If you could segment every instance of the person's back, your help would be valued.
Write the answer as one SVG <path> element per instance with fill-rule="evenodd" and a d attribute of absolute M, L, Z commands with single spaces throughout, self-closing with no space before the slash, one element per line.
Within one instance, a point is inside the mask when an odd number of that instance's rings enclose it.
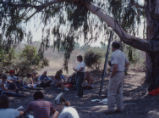
<path fill-rule="evenodd" d="M 34 118 L 50 118 L 50 116 L 51 114 L 55 114 L 56 116 L 55 112 L 56 113 L 55 109 L 53 107 L 52 103 L 43 99 L 44 97 L 42 93 L 40 92 L 35 92 L 34 96 L 32 97 L 34 97 L 34 101 L 30 102 L 26 110 L 25 109 L 25 113 L 32 111 L 33 112 Z"/>
<path fill-rule="evenodd" d="M 111 63 L 118 63 L 118 70 L 116 71 L 123 72 L 125 71 L 125 66 L 128 61 L 124 53 L 120 50 L 117 50 L 112 53 L 112 58 L 113 62 Z"/>
<path fill-rule="evenodd" d="M 3 118 L 17 118 L 20 114 L 18 110 L 10 108 L 6 108 L 4 109 L 0 109 L 0 117 Z"/>
<path fill-rule="evenodd" d="M 15 109 L 11 108 L 9 108 L 9 101 L 7 97 L 5 96 L 0 96 L 0 118 L 16 118 L 20 116 L 21 115 L 23 114 L 19 111 Z"/>
<path fill-rule="evenodd" d="M 29 108 L 28 109 L 32 111 L 34 115 L 35 118 L 49 118 L 50 116 L 50 112 L 52 108 L 53 110 L 52 104 L 50 102 L 43 100 L 34 100 L 36 101 L 32 101 L 29 105 Z"/>

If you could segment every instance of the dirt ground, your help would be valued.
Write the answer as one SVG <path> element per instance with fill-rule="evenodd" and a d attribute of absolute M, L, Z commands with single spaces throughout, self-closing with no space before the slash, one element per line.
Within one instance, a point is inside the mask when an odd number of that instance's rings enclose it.
<path fill-rule="evenodd" d="M 92 99 L 100 98 L 105 98 L 106 92 L 106 91 L 103 91 L 102 97 L 98 96 L 100 81 L 100 74 L 98 74 L 92 73 L 95 75 L 92 75 L 96 78 L 95 80 L 94 89 L 90 90 L 85 90 L 84 93 L 84 97 L 80 99 L 75 97 L 76 93 L 76 91 L 72 90 L 68 92 L 65 92 L 65 98 L 71 102 L 72 106 L 74 106 L 78 111 L 80 115 L 80 118 L 159 118 L 159 96 L 154 97 L 150 96 L 147 96 L 146 87 L 147 86 L 143 85 L 144 79 L 144 72 L 134 71 L 130 71 L 126 77 L 125 79 L 124 88 L 124 98 L 125 110 L 123 113 L 110 115 L 105 115 L 103 111 L 107 110 L 107 105 L 104 105 L 97 102 L 91 102 Z M 24 93 L 28 96 L 24 98 L 10 98 L 11 102 L 11 107 L 17 108 L 18 106 L 23 105 L 25 108 L 32 99 L 32 95 L 35 91 L 33 90 Z M 54 103 L 54 99 L 57 94 L 61 92 L 61 91 L 52 87 L 42 91 L 45 93 L 45 98 Z M 107 90 L 106 89 L 108 82 L 108 78 L 105 78 L 104 86 L 103 90 Z"/>

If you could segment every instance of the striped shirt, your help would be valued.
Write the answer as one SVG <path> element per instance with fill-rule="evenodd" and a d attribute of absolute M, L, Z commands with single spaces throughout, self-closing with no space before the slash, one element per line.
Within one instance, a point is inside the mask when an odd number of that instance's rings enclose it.
<path fill-rule="evenodd" d="M 42 100 L 34 100 L 36 101 L 32 101 L 28 106 L 27 111 L 32 111 L 34 116 L 34 118 L 49 118 L 52 111 L 54 111 L 54 109 L 52 103 L 48 101 Z"/>

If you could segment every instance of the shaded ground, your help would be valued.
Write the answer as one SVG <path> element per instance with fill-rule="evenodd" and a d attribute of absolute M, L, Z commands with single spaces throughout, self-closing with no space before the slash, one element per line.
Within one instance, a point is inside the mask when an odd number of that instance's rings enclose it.
<path fill-rule="evenodd" d="M 119 114 L 109 115 L 105 115 L 104 112 L 107 108 L 107 106 L 99 103 L 93 102 L 91 102 L 92 99 L 99 98 L 98 95 L 99 90 L 100 80 L 99 76 L 94 75 L 94 77 L 96 76 L 95 88 L 91 90 L 85 90 L 84 93 L 84 97 L 81 99 L 75 97 L 76 93 L 76 91 L 70 91 L 65 93 L 65 97 L 69 100 L 70 100 L 73 106 L 77 109 L 79 113 L 81 118 L 158 118 L 159 116 L 159 96 L 154 97 L 148 96 L 147 95 L 146 91 L 146 87 L 142 85 L 143 83 L 144 73 L 142 72 L 132 71 L 134 72 L 129 72 L 125 79 L 124 90 L 125 110 L 123 113 Z M 26 92 L 24 93 L 28 95 L 28 97 L 20 99 L 15 99 L 11 98 L 11 106 L 16 108 L 22 104 L 25 108 L 27 104 L 28 104 L 31 99 L 32 101 L 32 97 L 30 97 L 33 93 L 35 91 L 29 91 L 31 92 Z M 51 101 L 54 102 L 54 97 L 61 91 L 52 87 L 49 89 L 44 90 L 46 98 Z M 103 89 L 106 90 L 107 83 L 108 85 L 108 81 L 106 78 L 105 81 L 104 86 L 106 87 Z M 106 93 L 104 90 L 103 97 Z"/>

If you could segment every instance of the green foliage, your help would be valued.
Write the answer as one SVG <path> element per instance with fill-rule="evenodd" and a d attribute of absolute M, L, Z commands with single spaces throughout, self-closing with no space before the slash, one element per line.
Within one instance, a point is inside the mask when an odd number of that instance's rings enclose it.
<path fill-rule="evenodd" d="M 10 51 L 5 51 L 5 50 L 1 48 L 0 51 L 0 61 L 3 66 L 7 66 L 11 64 L 12 62 L 13 64 L 13 62 L 16 57 L 15 50 L 12 48 L 8 50 Z"/>
<path fill-rule="evenodd" d="M 99 70 L 101 62 L 102 57 L 100 53 L 95 52 L 91 51 L 89 51 L 85 53 L 84 59 L 85 63 L 88 68 L 95 69 Z"/>
<path fill-rule="evenodd" d="M 28 64 L 33 65 L 38 65 L 40 61 L 40 58 L 35 47 L 31 46 L 29 46 L 27 45 L 24 49 L 20 55 L 20 56 L 23 60 L 28 62 Z"/>
<path fill-rule="evenodd" d="M 71 0 L 67 0 L 66 2 L 62 2 L 55 4 L 49 4 L 52 0 L 0 0 L 0 27 L 2 30 L 2 34 L 4 38 L 0 41 L 5 44 L 5 48 L 6 50 L 10 48 L 12 44 L 16 43 L 23 40 L 26 36 L 29 40 L 31 38 L 24 29 L 25 28 L 23 23 L 29 21 L 34 15 L 38 14 L 41 16 L 40 19 L 44 26 L 42 29 L 42 45 L 48 47 L 49 40 L 51 39 L 50 35 L 53 35 L 54 39 L 54 47 L 60 49 L 60 45 L 64 45 L 61 49 L 65 52 L 64 54 L 65 60 L 64 65 L 67 70 L 67 65 L 70 55 L 74 48 L 75 40 L 80 39 L 83 34 L 84 40 L 97 40 L 100 33 L 98 32 L 94 35 L 95 30 L 101 31 L 104 30 L 102 35 L 104 36 L 107 29 L 106 25 L 95 17 L 91 15 L 89 11 L 80 3 L 76 4 Z M 132 2 L 133 0 L 78 0 L 84 2 L 91 2 L 102 8 L 107 13 L 114 16 L 115 20 L 121 23 L 121 24 L 126 30 L 130 29 L 134 30 L 136 22 L 139 24 L 141 18 L 144 14 L 144 10 L 139 8 L 135 8 Z M 60 31 L 60 26 L 67 26 L 66 32 Z M 42 58 L 45 47 L 39 52 Z M 49 25 L 49 30 L 45 29 L 46 25 Z M 39 60 L 38 57 L 33 57 L 37 60 Z M 51 20 L 55 23 L 52 25 Z M 29 63 L 38 63 L 38 61 L 34 62 Z M 43 30 L 48 30 L 47 33 Z M 72 38 L 69 41 L 68 38 Z M 43 35 L 46 34 L 46 36 Z M 1 35 L 0 38 L 1 39 Z"/>

